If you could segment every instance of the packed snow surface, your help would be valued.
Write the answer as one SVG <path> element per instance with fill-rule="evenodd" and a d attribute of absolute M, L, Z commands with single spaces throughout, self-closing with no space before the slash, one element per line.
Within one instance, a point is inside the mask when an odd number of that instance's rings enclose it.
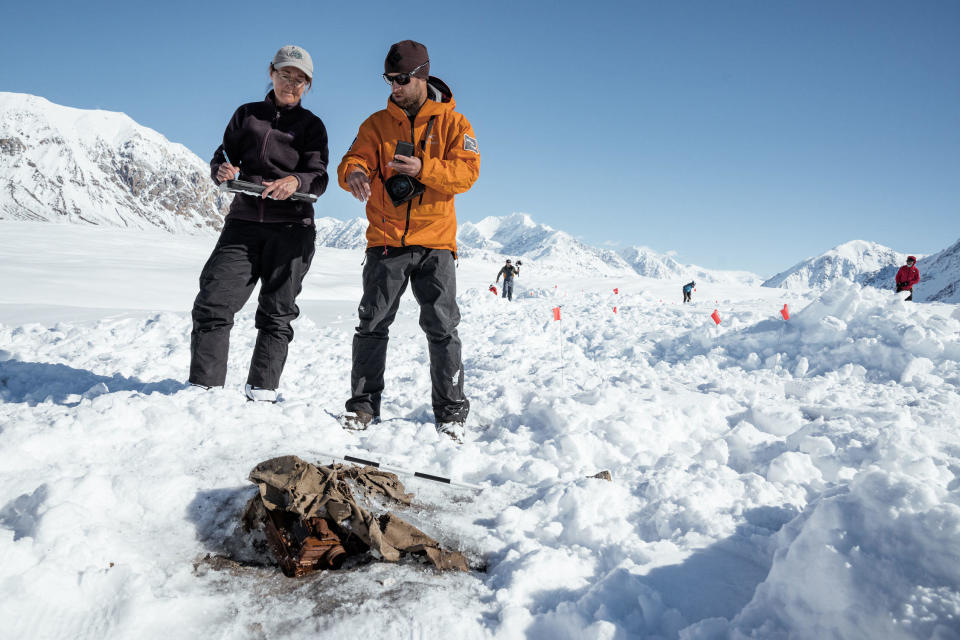
<path fill-rule="evenodd" d="M 241 390 L 255 336 L 252 303 L 237 316 L 226 388 L 209 392 L 184 385 L 189 360 L 190 306 L 213 239 L 128 230 L 2 222 L 0 234 L 0 638 L 679 638 L 690 640 L 729 638 L 960 638 L 960 320 L 954 304 L 908 304 L 892 294 L 842 281 L 821 292 L 698 283 L 693 304 L 680 305 L 682 281 L 574 276 L 522 268 L 513 304 L 486 291 L 501 264 L 464 259 L 458 268 L 466 387 L 473 405 L 467 442 L 460 446 L 434 432 L 426 348 L 411 295 L 404 300 L 391 334 L 383 423 L 359 433 L 343 431 L 334 419 L 346 400 L 362 251 L 320 248 L 300 299 L 301 310 L 277 405 L 247 403 Z M 326 464 L 345 453 L 480 484 L 479 492 L 404 477 L 416 503 L 399 514 L 471 560 L 470 573 L 439 573 L 414 561 L 356 563 L 349 569 L 287 579 L 239 528 L 240 510 L 254 491 L 246 476 L 257 462 L 285 453 Z M 588 477 L 609 469 L 612 482 Z"/>

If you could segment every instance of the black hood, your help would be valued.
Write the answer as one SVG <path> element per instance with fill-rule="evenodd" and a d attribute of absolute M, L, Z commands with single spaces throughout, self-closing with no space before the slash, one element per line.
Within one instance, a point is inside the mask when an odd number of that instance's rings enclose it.
<path fill-rule="evenodd" d="M 452 98 L 452 90 L 441 80 L 433 76 L 430 76 L 427 81 L 428 91 L 428 99 L 438 102 L 444 103 L 449 102 Z"/>

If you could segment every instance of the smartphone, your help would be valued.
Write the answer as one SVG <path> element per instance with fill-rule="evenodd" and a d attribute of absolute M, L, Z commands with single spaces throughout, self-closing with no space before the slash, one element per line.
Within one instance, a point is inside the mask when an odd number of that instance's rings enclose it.
<path fill-rule="evenodd" d="M 414 146 L 411 142 L 405 141 L 398 141 L 396 145 L 395 155 L 411 157 L 415 155 L 415 151 Z"/>

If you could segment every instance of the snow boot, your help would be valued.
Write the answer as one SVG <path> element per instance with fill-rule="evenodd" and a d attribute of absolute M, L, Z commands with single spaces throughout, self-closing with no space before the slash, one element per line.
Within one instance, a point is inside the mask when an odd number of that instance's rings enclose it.
<path fill-rule="evenodd" d="M 371 423 L 376 424 L 380 422 L 379 417 L 362 410 L 358 410 L 347 413 L 338 416 L 338 421 L 344 429 L 360 431 L 366 429 Z"/>
<path fill-rule="evenodd" d="M 436 425 L 437 432 L 450 438 L 459 444 L 463 443 L 466 436 L 465 423 L 464 421 L 453 421 L 449 422 L 438 422 Z"/>
<path fill-rule="evenodd" d="M 249 401 L 261 401 L 265 402 L 276 403 L 278 398 L 278 394 L 277 390 L 271 389 L 266 389 L 254 386 L 253 386 L 248 383 L 245 386 L 245 394 Z"/>

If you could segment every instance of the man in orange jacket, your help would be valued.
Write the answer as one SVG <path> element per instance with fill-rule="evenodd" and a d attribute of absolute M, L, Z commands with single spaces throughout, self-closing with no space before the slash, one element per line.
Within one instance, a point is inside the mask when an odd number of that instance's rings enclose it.
<path fill-rule="evenodd" d="M 451 90 L 442 81 L 429 75 L 430 63 L 425 45 L 408 40 L 393 44 L 386 58 L 383 77 L 392 90 L 386 109 L 374 113 L 362 123 L 355 140 L 337 168 L 339 185 L 366 204 L 368 244 L 363 273 L 363 295 L 358 309 L 359 321 L 353 341 L 351 395 L 340 423 L 346 428 L 363 429 L 379 419 L 389 328 L 395 317 L 402 294 L 409 283 L 420 306 L 420 325 L 428 337 L 433 408 L 439 432 L 462 442 L 469 403 L 463 392 L 463 371 L 460 340 L 456 329 L 461 316 L 456 302 L 456 218 L 453 197 L 468 190 L 478 178 L 480 162 L 478 142 L 467 118 L 456 112 Z"/>

